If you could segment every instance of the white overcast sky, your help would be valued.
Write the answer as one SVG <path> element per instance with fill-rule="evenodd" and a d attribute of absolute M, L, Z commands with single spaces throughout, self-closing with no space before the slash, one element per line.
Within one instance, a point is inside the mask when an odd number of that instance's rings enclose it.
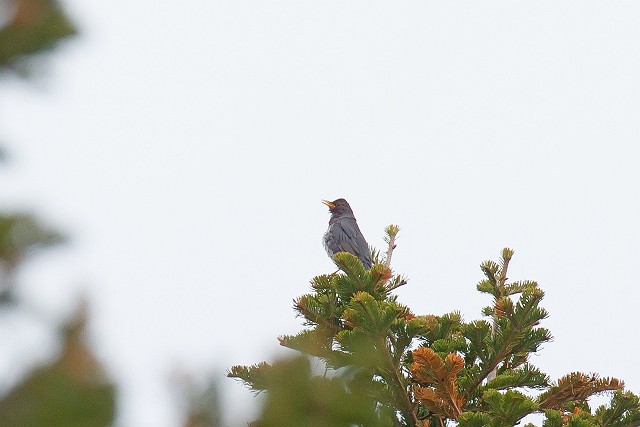
<path fill-rule="evenodd" d="M 4 210 L 29 209 L 73 237 L 69 246 L 30 263 L 21 276 L 23 299 L 58 321 L 69 311 L 79 293 L 88 295 L 92 308 L 92 344 L 120 387 L 119 427 L 175 427 L 180 422 L 168 380 L 174 370 L 219 375 L 230 426 L 241 425 L 255 416 L 255 398 L 239 384 L 222 376 L 229 365 L 255 363 L 289 353 L 278 346 L 277 335 L 296 333 L 302 326 L 291 308 L 293 298 L 307 292 L 310 277 L 334 269 L 320 244 L 329 216 L 320 199 L 349 199 L 369 244 L 382 248 L 383 227 L 394 222 L 403 228 L 394 257 L 395 269 L 411 278 L 398 297 L 418 314 L 439 314 L 459 309 L 467 320 L 476 319 L 489 300 L 475 291 L 483 259 L 496 258 L 504 245 L 516 249 L 509 278 L 537 280 L 546 293 L 547 325 L 555 336 L 534 361 L 553 378 L 578 370 L 622 378 L 633 392 L 640 392 L 637 328 L 639 322 L 640 198 L 640 3 L 600 1 L 264 1 L 64 1 L 82 34 L 52 56 L 47 76 L 32 84 L 5 78 L 0 83 L 0 136 L 11 158 L 0 170 L 0 201 Z M 2 372 L 14 372 L 17 364 L 41 360 L 52 345 L 32 322 L 13 320 L 9 324 L 30 338 L 19 340 L 3 327 L 17 348 L 0 359 Z"/>

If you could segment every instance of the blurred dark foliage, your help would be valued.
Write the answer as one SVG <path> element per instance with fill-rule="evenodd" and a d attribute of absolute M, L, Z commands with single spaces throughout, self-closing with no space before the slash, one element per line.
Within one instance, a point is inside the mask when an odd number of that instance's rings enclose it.
<path fill-rule="evenodd" d="M 87 321 L 87 308 L 82 303 L 77 312 L 62 328 L 62 348 L 58 356 L 52 361 L 27 373 L 21 381 L 0 398 L 0 425 L 4 427 L 20 427 L 25 426 L 40 427 L 94 427 L 110 425 L 114 420 L 116 390 L 107 377 L 98 361 L 84 343 L 84 334 Z M 21 301 L 14 295 L 17 285 L 16 272 L 35 250 L 64 242 L 61 234 L 41 224 L 37 218 L 29 214 L 0 214 L 0 263 L 2 270 L 0 281 L 1 310 L 13 309 L 21 310 Z"/>
<path fill-rule="evenodd" d="M 263 384 L 268 391 L 260 420 L 250 423 L 250 427 L 294 427 L 301 426 L 334 427 L 366 426 L 371 427 L 394 426 L 393 419 L 381 417 L 375 402 L 371 397 L 370 382 L 352 381 L 350 389 L 345 386 L 344 377 L 338 376 L 332 377 L 313 375 L 309 359 L 303 355 L 289 359 L 279 360 L 264 371 Z"/>
<path fill-rule="evenodd" d="M 215 378 L 210 378 L 202 384 L 196 384 L 190 375 L 185 374 L 177 378 L 177 385 L 179 397 L 183 402 L 183 406 L 182 411 L 184 415 L 183 427 L 220 427 L 222 424 L 222 409 L 220 403 L 220 398 L 218 382 Z"/>
<path fill-rule="evenodd" d="M 112 425 L 115 411 L 115 388 L 110 382 L 99 363 L 84 343 L 84 335 L 87 319 L 87 310 L 82 304 L 80 309 L 63 328 L 63 336 L 64 342 L 59 356 L 52 362 L 31 372 L 25 379 L 0 400 L 0 425 L 7 427 L 39 426 L 46 427 L 79 427 L 90 426 L 95 427 Z"/>
<path fill-rule="evenodd" d="M 29 60 L 35 55 L 52 49 L 63 39 L 75 35 L 77 31 L 74 25 L 55 0 L 5 0 L 0 3 L 0 12 L 11 17 L 0 28 L 0 70 L 5 71 L 14 71 L 21 75 L 29 75 Z"/>
<path fill-rule="evenodd" d="M 14 294 L 15 276 L 17 269 L 28 257 L 39 249 L 64 242 L 65 238 L 59 233 L 41 224 L 39 220 L 32 215 L 24 213 L 0 213 L 0 303 L 9 303 L 15 302 Z"/>
<path fill-rule="evenodd" d="M 101 366 L 83 340 L 88 316 L 85 304 L 80 304 L 79 309 L 63 327 L 61 334 L 61 349 L 58 355 L 52 355 L 49 362 L 26 373 L 19 382 L 0 397 L 0 427 L 98 427 L 112 425 L 115 414 L 116 390 Z M 61 39 L 76 35 L 76 28 L 54 0 L 0 0 L 0 73 L 12 72 L 24 76 L 29 76 L 30 62 L 36 56 L 55 47 Z M 0 310 L 23 310 L 22 303 L 16 296 L 18 284 L 17 273 L 24 264 L 37 250 L 65 242 L 62 234 L 46 226 L 34 214 L 0 211 Z M 0 146 L 0 161 L 6 158 L 6 151 Z M 16 370 L 26 369 L 26 366 L 17 366 Z"/>

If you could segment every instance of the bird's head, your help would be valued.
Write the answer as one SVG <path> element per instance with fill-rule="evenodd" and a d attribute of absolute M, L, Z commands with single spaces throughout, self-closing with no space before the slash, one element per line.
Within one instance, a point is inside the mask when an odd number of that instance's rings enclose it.
<path fill-rule="evenodd" d="M 329 210 L 332 216 L 340 216 L 345 214 L 349 214 L 353 216 L 353 212 L 350 206 L 346 200 L 342 198 L 335 200 L 331 202 L 327 200 L 322 200 L 322 203 L 329 207 Z"/>

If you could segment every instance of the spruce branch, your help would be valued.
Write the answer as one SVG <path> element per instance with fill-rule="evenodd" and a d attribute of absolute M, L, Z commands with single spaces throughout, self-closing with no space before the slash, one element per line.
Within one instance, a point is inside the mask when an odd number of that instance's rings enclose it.
<path fill-rule="evenodd" d="M 563 409 L 563 405 L 567 402 L 579 401 L 583 401 L 595 394 L 598 394 L 607 391 L 620 390 L 624 388 L 624 383 L 616 378 L 601 378 L 596 374 L 589 375 L 579 372 L 574 372 L 561 378 L 545 392 L 538 396 L 538 400 L 539 404 L 542 409 Z"/>
<path fill-rule="evenodd" d="M 302 331 L 295 335 L 284 335 L 277 337 L 280 345 L 307 354 L 325 359 L 329 358 L 333 352 L 332 347 L 334 334 L 336 332 L 317 327 L 316 328 Z"/>
<path fill-rule="evenodd" d="M 312 304 L 309 302 L 314 300 L 312 295 L 304 295 L 293 300 L 294 309 L 302 316 L 303 316 L 310 325 L 317 325 L 333 331 L 335 333 L 339 332 L 342 328 L 340 325 L 330 322 L 332 321 L 322 314 L 312 310 Z"/>
<path fill-rule="evenodd" d="M 227 377 L 236 379 L 244 383 L 248 388 L 257 393 L 266 390 L 267 386 L 266 376 L 271 366 L 265 362 L 262 362 L 248 366 L 235 365 L 231 367 L 227 373 Z"/>
<path fill-rule="evenodd" d="M 505 283 L 507 279 L 507 274 L 509 263 L 513 256 L 514 252 L 511 248 L 504 248 L 502 253 L 501 266 L 498 271 L 498 275 L 496 283 L 497 292 L 494 301 L 494 309 L 492 327 L 492 336 L 495 336 L 497 325 L 497 320 L 498 312 L 500 312 L 500 303 L 503 295 L 505 295 Z M 487 383 L 495 379 L 497 375 L 497 363 L 496 366 L 491 370 L 487 376 Z"/>
<path fill-rule="evenodd" d="M 388 285 L 386 288 L 386 291 L 389 292 L 395 289 L 405 285 L 407 284 L 407 280 L 404 276 L 396 275 Z"/>
<path fill-rule="evenodd" d="M 506 247 L 503 250 L 501 262 L 502 265 L 499 272 L 498 284 L 500 288 L 503 288 L 507 279 L 507 274 L 509 263 L 513 256 L 515 252 L 511 249 Z"/>
<path fill-rule="evenodd" d="M 464 359 L 456 353 L 449 353 L 443 360 L 433 349 L 426 347 L 420 347 L 412 352 L 414 362 L 410 367 L 412 378 L 419 384 L 414 386 L 413 391 L 417 399 L 422 402 L 429 411 L 440 416 L 455 419 L 462 413 L 462 407 L 466 399 L 459 393 L 457 385 L 457 375 L 464 366 Z"/>
<path fill-rule="evenodd" d="M 523 295 L 515 308 L 513 315 L 501 321 L 506 326 L 511 326 L 507 328 L 502 327 L 498 331 L 499 322 L 497 317 L 494 317 L 492 336 L 495 342 L 496 336 L 502 336 L 502 344 L 480 373 L 477 379 L 466 392 L 471 395 L 475 390 L 486 378 L 488 383 L 496 377 L 489 377 L 492 372 L 497 373 L 497 368 L 500 363 L 511 354 L 518 344 L 522 341 L 527 330 L 537 323 L 540 319 L 546 317 L 546 311 L 540 309 L 537 305 L 544 295 L 542 291 L 538 289 Z M 502 334 L 507 331 L 507 336 L 497 335 L 498 333 Z M 551 339 L 545 335 L 542 337 L 546 340 Z"/>
<path fill-rule="evenodd" d="M 515 388 L 526 388 L 541 389 L 547 387 L 549 383 L 549 379 L 547 375 L 543 373 L 537 368 L 525 363 L 522 367 L 512 369 L 508 369 L 500 373 L 495 379 L 488 383 L 484 388 L 488 389 L 505 390 Z"/>
<path fill-rule="evenodd" d="M 398 225 L 392 225 L 385 227 L 385 232 L 386 236 L 385 236 L 384 240 L 388 245 L 388 247 L 385 258 L 385 266 L 390 269 L 391 260 L 393 251 L 396 247 L 395 241 L 398 233 L 400 229 Z"/>
<path fill-rule="evenodd" d="M 400 368 L 395 363 L 392 355 L 390 346 L 387 342 L 386 338 L 380 338 L 379 344 L 379 348 L 384 349 L 386 369 L 391 376 L 391 382 L 389 385 L 394 387 L 396 395 L 402 407 L 400 411 L 408 424 L 413 427 L 417 427 L 421 425 L 417 417 L 415 410 L 415 405 L 412 401 L 407 391 L 407 388 L 403 381 L 404 377 L 400 372 Z"/>
<path fill-rule="evenodd" d="M 601 406 L 595 411 L 595 417 L 601 426 L 636 426 L 640 425 L 640 398 L 629 391 L 615 390 L 613 394 L 609 407 Z"/>

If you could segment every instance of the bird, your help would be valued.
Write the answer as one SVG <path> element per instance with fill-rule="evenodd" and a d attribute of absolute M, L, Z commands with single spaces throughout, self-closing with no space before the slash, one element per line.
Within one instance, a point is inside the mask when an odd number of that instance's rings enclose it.
<path fill-rule="evenodd" d="M 329 222 L 329 226 L 323 237 L 323 243 L 326 251 L 331 259 L 337 252 L 348 252 L 358 257 L 366 269 L 370 269 L 372 265 L 371 255 L 368 243 L 359 228 L 356 219 L 348 202 L 342 198 L 332 201 L 322 200 L 322 203 L 329 207 L 331 215 Z"/>

